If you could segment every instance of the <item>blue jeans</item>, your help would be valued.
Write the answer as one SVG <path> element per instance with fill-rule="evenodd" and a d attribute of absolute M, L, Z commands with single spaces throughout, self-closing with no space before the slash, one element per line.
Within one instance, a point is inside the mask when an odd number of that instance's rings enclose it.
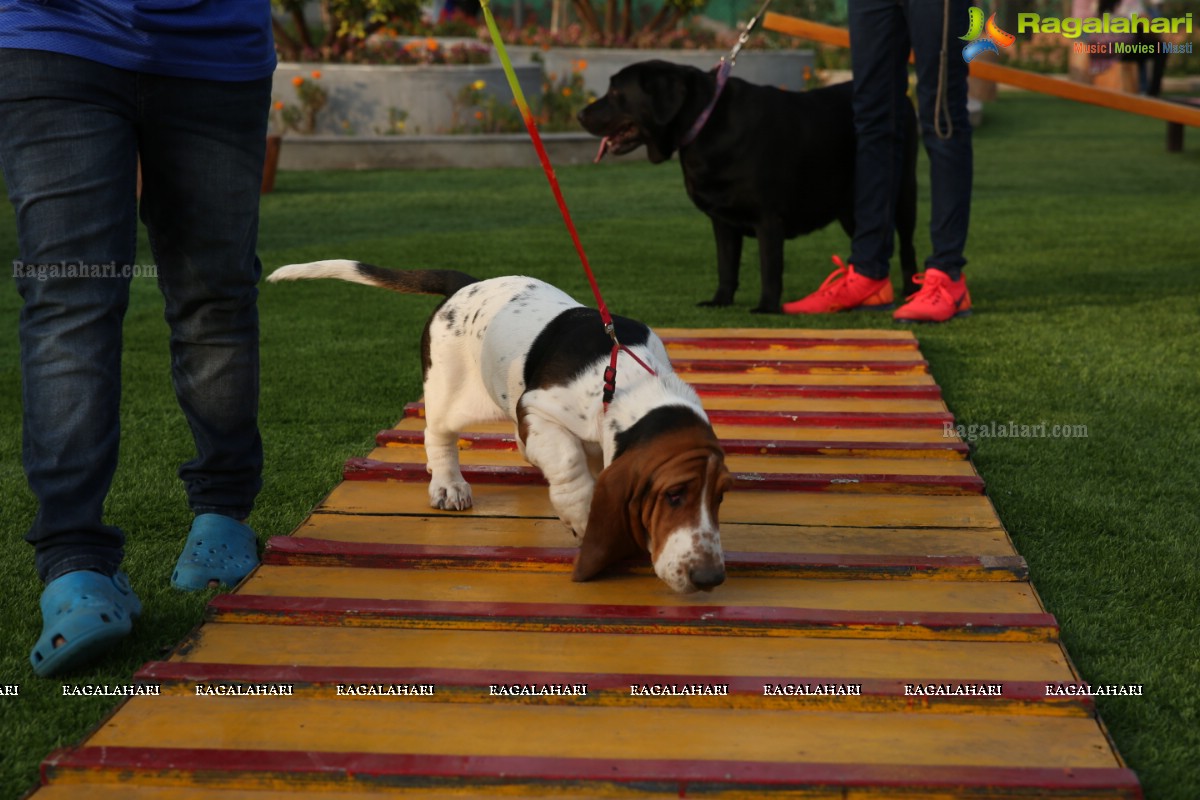
<path fill-rule="evenodd" d="M 895 209 L 906 142 L 900 105 L 907 102 L 909 50 L 915 54 L 918 112 L 922 139 L 930 161 L 931 235 L 932 252 L 924 266 L 938 268 L 957 280 L 966 261 L 963 255 L 968 230 L 973 173 L 971 129 L 967 108 L 967 66 L 961 54 L 963 44 L 957 37 L 967 32 L 969 0 L 951 0 L 946 64 L 943 130 L 953 130 L 948 138 L 938 137 L 935 113 L 943 38 L 944 0 L 851 0 L 849 7 L 857 148 L 856 175 L 856 218 L 851 260 L 857 271 L 871 278 L 886 278 L 894 244 Z"/>
<path fill-rule="evenodd" d="M 179 469 L 193 511 L 246 518 L 261 486 L 262 446 L 257 424 L 259 373 L 257 287 L 262 267 L 255 254 L 270 79 L 235 84 L 132 73 L 75 57 L 10 48 L 0 54 L 0 161 L 18 225 L 19 256 L 14 263 L 15 284 L 23 300 L 19 323 L 23 407 L 23 459 L 27 480 L 40 506 L 26 538 L 35 548 L 37 569 L 44 582 L 78 569 L 114 574 L 124 557 L 124 533 L 101 520 L 118 459 L 122 332 L 136 252 L 138 205 L 135 189 L 139 153 L 144 181 L 139 214 L 148 231 L 170 334 L 170 368 L 176 395 L 194 437 L 197 456 Z"/>

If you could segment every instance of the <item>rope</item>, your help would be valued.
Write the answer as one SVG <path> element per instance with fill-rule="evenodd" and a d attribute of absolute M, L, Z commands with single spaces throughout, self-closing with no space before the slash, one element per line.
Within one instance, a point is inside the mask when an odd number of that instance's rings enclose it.
<path fill-rule="evenodd" d="M 953 135 L 954 127 L 950 113 L 946 105 L 946 99 L 948 91 L 947 80 L 947 68 L 949 36 L 950 0 L 943 0 L 943 30 L 936 95 L 935 99 L 934 120 L 935 135 L 942 140 L 949 140 Z M 946 121 L 943 126 L 943 115 Z"/>

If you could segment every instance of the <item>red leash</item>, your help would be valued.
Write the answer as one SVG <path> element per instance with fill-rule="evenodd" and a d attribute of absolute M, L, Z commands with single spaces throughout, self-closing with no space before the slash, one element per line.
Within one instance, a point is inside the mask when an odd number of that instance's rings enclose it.
<path fill-rule="evenodd" d="M 594 295 L 605 331 L 613 343 L 608 367 L 604 371 L 603 404 L 605 412 L 614 397 L 618 355 L 622 350 L 651 375 L 658 375 L 655 371 L 627 347 L 618 341 L 612 316 L 605 303 L 572 219 L 534 121 L 531 116 L 527 116 L 525 121 L 541 163 Z"/>
<path fill-rule="evenodd" d="M 541 139 L 531 112 L 516 77 L 499 31 L 492 16 L 488 0 L 482 0 L 481 5 L 485 20 L 524 122 L 528 130 L 539 159 L 595 297 L 605 331 L 613 342 L 609 365 L 604 374 L 603 403 L 606 410 L 615 392 L 616 366 L 619 352 L 623 350 L 652 375 L 656 375 L 655 371 L 618 340 L 611 314 L 604 301 L 562 194 L 555 174 Z"/>

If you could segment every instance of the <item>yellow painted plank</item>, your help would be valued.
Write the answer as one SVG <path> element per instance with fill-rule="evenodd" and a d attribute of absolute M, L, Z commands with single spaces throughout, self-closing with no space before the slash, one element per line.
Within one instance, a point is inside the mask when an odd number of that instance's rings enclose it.
<path fill-rule="evenodd" d="M 116 783 L 66 783 L 43 786 L 29 800 L 377 800 L 381 795 L 390 796 L 400 795 L 438 800 L 492 800 L 498 796 L 508 800 L 547 800 L 552 796 L 542 793 L 511 792 L 494 787 L 472 787 L 465 785 L 440 788 L 425 786 L 414 788 L 379 786 L 370 791 L 327 791 L 292 788 L 263 789 L 235 788 L 223 789 L 208 785 L 202 787 L 174 785 L 137 785 L 126 779 Z M 639 793 L 638 798 L 677 800 L 678 793 Z M 827 795 L 831 798 L 842 798 L 840 793 Z M 810 795 L 804 794 L 805 800 L 810 800 Z"/>
<path fill-rule="evenodd" d="M 88 741 L 90 747 L 139 747 L 252 749 L 518 757 L 580 757 L 606 759 L 737 760 L 782 763 L 861 763 L 865 756 L 873 764 L 1041 767 L 1120 767 L 1095 720 L 1074 717 L 813 712 L 702 709 L 430 703 L 365 703 L 335 699 L 165 696 L 132 698 L 117 715 L 104 723 Z"/>
<path fill-rule="evenodd" d="M 746 425 L 731 425 L 719 423 L 713 426 L 718 438 L 727 440 L 790 441 L 910 442 L 915 443 L 955 444 L 962 442 L 956 433 L 946 434 L 941 427 L 933 426 L 914 428 L 844 427 L 809 427 L 788 425 L 770 426 Z M 515 427 L 510 421 L 472 425 L 462 433 L 486 433 L 514 435 Z M 425 419 L 411 417 L 400 420 L 392 428 L 396 430 L 423 431 L 425 427 Z"/>
<path fill-rule="evenodd" d="M 854 457 L 750 455 L 727 454 L 726 463 L 731 471 L 755 473 L 834 474 L 874 474 L 928 476 L 977 476 L 972 463 L 965 460 L 900 458 L 899 459 Z M 466 448 L 461 451 L 460 463 L 477 466 L 527 466 L 528 462 L 515 450 L 495 450 Z M 426 463 L 424 447 L 419 445 L 377 447 L 367 456 L 372 459 L 389 463 Z"/>
<path fill-rule="evenodd" d="M 755 492 L 735 489 L 727 495 L 720 512 L 722 522 L 823 526 L 895 528 L 899 527 L 974 528 L 998 529 L 1002 527 L 990 502 L 985 496 L 920 496 L 864 494 Z M 360 514 L 420 514 L 457 516 L 467 519 L 484 516 L 540 518 L 557 518 L 543 486 L 473 485 L 474 508 L 461 512 L 443 512 L 428 507 L 427 487 L 423 484 L 382 481 L 345 481 L 337 486 L 319 507 L 321 511 Z"/>
<path fill-rule="evenodd" d="M 750 411 L 781 411 L 807 413 L 834 412 L 841 413 L 924 413 L 928 414 L 947 413 L 947 408 L 940 399 L 880 399 L 847 397 L 839 398 L 800 398 L 780 397 L 764 398 L 748 396 L 744 397 L 707 397 L 702 400 L 706 411 L 727 410 Z M 935 426 L 940 433 L 941 426 Z"/>
<path fill-rule="evenodd" d="M 572 582 L 565 574 L 528 572 L 497 572 L 462 570 L 417 570 L 263 565 L 241 585 L 238 595 L 284 596 L 440 602 L 566 604 L 680 607 L 720 605 L 726 607 L 759 606 L 806 609 L 917 612 L 1042 613 L 1044 608 L 1026 582 L 906 582 L 901 590 L 890 581 L 860 580 L 781 581 L 771 578 L 746 577 L 730 580 L 711 593 L 676 594 L 654 576 L 619 574 L 584 583 Z"/>
<path fill-rule="evenodd" d="M 887 339 L 894 340 L 899 345 L 915 345 L 917 340 L 911 331 L 890 329 L 815 329 L 793 328 L 661 328 L 656 327 L 655 332 L 662 338 L 742 338 L 787 339 Z"/>
<path fill-rule="evenodd" d="M 1005 531 L 997 529 L 931 529 L 814 527 L 723 523 L 720 534 L 726 551 L 773 553 L 956 556 L 962 555 L 1009 556 L 1017 554 Z M 365 516 L 317 513 L 310 517 L 294 532 L 294 536 L 348 542 L 394 545 L 431 545 L 469 548 L 491 546 L 559 548 L 575 546 L 574 538 L 558 519 L 474 518 L 468 526 L 452 516 L 411 517 Z"/>
<path fill-rule="evenodd" d="M 825 346 L 795 349 L 775 348 L 764 350 L 727 349 L 673 345 L 667 344 L 667 352 L 672 361 L 754 361 L 765 360 L 783 362 L 868 362 L 911 363 L 915 366 L 924 360 L 916 348 L 903 347 L 894 349 L 865 347 Z"/>
<path fill-rule="evenodd" d="M 705 370 L 693 371 L 686 369 L 677 369 L 677 373 L 692 384 L 714 384 L 788 386 L 851 386 L 862 387 L 879 386 L 898 387 L 935 385 L 935 379 L 928 373 L 912 372 L 890 373 L 883 372 L 803 373 L 783 373 L 775 371 L 753 370 L 746 372 L 714 372 Z"/>
<path fill-rule="evenodd" d="M 751 645 L 742 637 L 699 637 L 658 634 L 636 635 L 429 629 L 260 625 L 236 623 L 207 623 L 171 662 L 264 665 L 282 664 L 315 667 L 423 668 L 436 669 L 537 671 L 569 675 L 583 673 L 676 675 L 689 676 L 770 676 L 802 678 L 837 676 L 844 678 L 981 682 L 1027 681 L 1072 682 L 1077 679 L 1059 644 L 1038 642 L 993 642 L 781 637 L 756 638 Z"/>

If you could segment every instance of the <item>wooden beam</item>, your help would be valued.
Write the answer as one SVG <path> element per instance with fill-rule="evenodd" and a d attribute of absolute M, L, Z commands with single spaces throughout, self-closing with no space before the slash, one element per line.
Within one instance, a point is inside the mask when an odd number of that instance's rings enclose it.
<path fill-rule="evenodd" d="M 1001 65 L 977 60 L 970 63 L 970 74 L 975 77 L 1075 101 L 1154 118 L 1181 125 L 1200 127 L 1200 109 L 1188 105 L 1100 88 Z M 775 13 L 767 13 L 763 23 L 764 28 L 798 37 L 843 47 L 850 47 L 849 30 Z"/>

